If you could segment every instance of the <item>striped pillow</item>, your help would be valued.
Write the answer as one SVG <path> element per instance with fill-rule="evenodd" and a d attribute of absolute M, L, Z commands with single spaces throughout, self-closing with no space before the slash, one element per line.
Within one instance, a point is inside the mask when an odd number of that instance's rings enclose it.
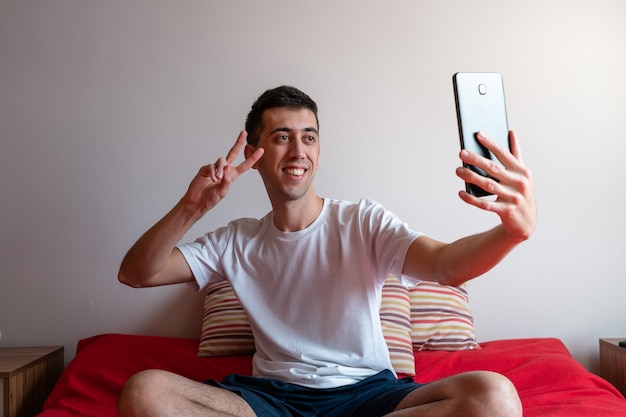
<path fill-rule="evenodd" d="M 204 310 L 198 356 L 214 356 L 248 354 L 255 352 L 254 340 L 247 317 L 228 281 L 222 281 L 208 286 L 204 302 Z M 409 316 L 410 308 L 408 290 L 401 285 L 398 278 L 390 276 L 383 287 L 383 292 L 380 313 L 384 336 L 389 348 L 391 361 L 395 372 L 410 375 L 415 375 Z"/>
<path fill-rule="evenodd" d="M 255 352 L 254 341 L 247 315 L 241 306 L 228 281 L 221 281 L 211 285 L 207 289 L 204 304 L 204 309 L 198 356 L 218 356 L 229 355 L 250 354 Z"/>
<path fill-rule="evenodd" d="M 412 376 L 415 375 L 415 367 L 411 337 L 410 308 L 410 302 L 408 290 L 400 281 L 396 276 L 389 275 L 382 289 L 382 298 L 380 312 L 380 318 L 384 337 L 388 347 L 393 368 L 396 372 Z"/>
<path fill-rule="evenodd" d="M 410 317 L 412 330 L 411 334 L 413 349 L 417 351 L 424 350 L 457 350 L 476 349 L 480 348 L 474 333 L 473 318 L 469 304 L 468 295 L 465 286 L 456 287 L 441 285 L 434 282 L 422 281 L 421 283 L 408 289 L 411 303 Z"/>

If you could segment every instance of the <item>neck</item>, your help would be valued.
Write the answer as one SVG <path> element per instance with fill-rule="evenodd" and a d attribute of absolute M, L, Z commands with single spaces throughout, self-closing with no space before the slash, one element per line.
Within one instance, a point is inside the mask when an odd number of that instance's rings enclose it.
<path fill-rule="evenodd" d="M 285 203 L 278 205 L 273 205 L 273 220 L 275 227 L 284 232 L 293 232 L 302 230 L 312 224 L 319 215 L 323 207 L 323 199 L 313 193 L 311 197 Z"/>

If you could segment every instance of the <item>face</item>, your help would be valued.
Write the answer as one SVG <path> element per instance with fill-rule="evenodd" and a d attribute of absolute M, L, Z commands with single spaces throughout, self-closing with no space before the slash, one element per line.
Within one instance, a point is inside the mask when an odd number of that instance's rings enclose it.
<path fill-rule="evenodd" d="M 282 107 L 267 109 L 263 114 L 263 129 L 260 136 L 258 147 L 264 148 L 264 154 L 254 167 L 258 170 L 265 184 L 270 199 L 275 202 L 279 199 L 286 201 L 300 200 L 309 197 L 315 197 L 315 192 L 311 186 L 318 166 L 320 152 L 318 128 L 314 113 L 307 109 L 294 109 Z M 254 148 L 248 144 L 246 150 L 247 154 L 253 152 Z"/>

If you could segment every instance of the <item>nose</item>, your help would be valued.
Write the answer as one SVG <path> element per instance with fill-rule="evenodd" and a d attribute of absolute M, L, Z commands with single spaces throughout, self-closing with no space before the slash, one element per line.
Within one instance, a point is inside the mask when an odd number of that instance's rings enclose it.
<path fill-rule="evenodd" d="M 302 142 L 298 140 L 293 140 L 291 144 L 288 155 L 290 159 L 304 159 L 305 155 L 304 148 L 304 144 L 302 144 Z"/>

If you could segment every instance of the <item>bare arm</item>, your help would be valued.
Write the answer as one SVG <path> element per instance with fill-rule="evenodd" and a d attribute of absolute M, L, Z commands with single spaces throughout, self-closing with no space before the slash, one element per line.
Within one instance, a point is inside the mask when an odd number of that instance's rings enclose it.
<path fill-rule="evenodd" d="M 482 209 L 496 213 L 501 218 L 501 224 L 488 231 L 463 238 L 449 244 L 443 243 L 424 236 L 415 240 L 410 247 L 405 260 L 403 273 L 420 279 L 433 280 L 449 285 L 460 285 L 464 282 L 485 273 L 496 265 L 516 246 L 530 237 L 536 225 L 536 211 L 531 172 L 524 166 L 521 156 L 521 151 L 514 132 L 510 132 L 511 153 L 499 147 L 489 138 L 479 135 L 478 139 L 495 154 L 504 167 L 473 153 L 462 151 L 460 156 L 463 162 L 481 168 L 494 178 L 498 178 L 499 182 L 489 178 L 482 177 L 468 169 L 458 167 L 457 175 L 461 178 L 491 192 L 496 196 L 495 200 L 475 197 L 463 191 L 458 194 L 467 203 Z"/>
<path fill-rule="evenodd" d="M 118 276 L 119 281 L 133 287 L 141 287 L 171 284 L 191 281 L 194 277 L 184 258 L 175 246 L 192 225 L 226 196 L 231 185 L 238 177 L 253 166 L 263 156 L 263 149 L 259 148 L 237 167 L 232 164 L 245 145 L 246 133 L 242 131 L 237 140 L 225 158 L 220 158 L 216 163 L 202 167 L 191 183 L 186 193 L 173 209 L 143 235 L 131 248 L 123 259 Z"/>

